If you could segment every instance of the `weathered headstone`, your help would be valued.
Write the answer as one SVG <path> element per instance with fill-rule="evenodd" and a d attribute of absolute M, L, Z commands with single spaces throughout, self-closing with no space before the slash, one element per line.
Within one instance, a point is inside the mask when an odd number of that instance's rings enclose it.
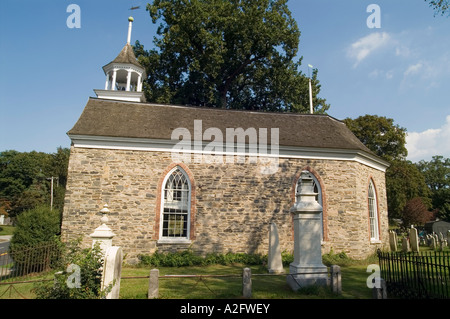
<path fill-rule="evenodd" d="M 389 231 L 389 239 L 390 249 L 392 252 L 396 252 L 397 250 L 397 236 L 395 232 L 396 231 Z"/>
<path fill-rule="evenodd" d="M 435 248 L 436 250 L 437 246 L 436 240 L 434 236 L 431 236 L 430 239 L 430 243 L 429 247 L 434 250 Z"/>
<path fill-rule="evenodd" d="M 322 206 L 317 202 L 315 198 L 317 194 L 314 192 L 312 175 L 307 171 L 301 172 L 301 182 L 298 187 L 297 200 L 290 210 L 294 215 L 294 260 L 290 265 L 289 269 L 290 273 L 287 277 L 287 282 L 293 290 L 312 285 L 328 285 L 328 274 L 327 267 L 322 263 L 321 246 L 321 240 L 322 236 L 321 229 L 321 218 Z"/>
<path fill-rule="evenodd" d="M 106 299 L 119 299 L 120 285 L 121 274 L 123 258 L 122 248 L 117 246 L 112 246 L 107 249 L 103 267 L 102 284 L 102 290 L 106 289 L 110 290 L 106 296 Z"/>
<path fill-rule="evenodd" d="M 418 233 L 416 228 L 412 227 L 411 228 L 409 231 L 409 238 L 411 249 L 414 252 L 419 252 L 419 246 Z"/>
<path fill-rule="evenodd" d="M 275 223 L 271 223 L 270 227 L 269 242 L 268 266 L 269 273 L 283 273 L 284 271 L 281 254 L 279 239 L 277 227 Z"/>
<path fill-rule="evenodd" d="M 408 238 L 404 237 L 402 240 L 402 251 L 406 252 L 410 251 L 410 244 L 408 240 Z"/>

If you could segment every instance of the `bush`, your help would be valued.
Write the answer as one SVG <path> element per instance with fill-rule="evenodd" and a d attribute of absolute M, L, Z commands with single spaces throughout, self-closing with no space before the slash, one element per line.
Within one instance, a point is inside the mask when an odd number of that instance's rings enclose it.
<path fill-rule="evenodd" d="M 17 216 L 16 227 L 12 238 L 11 239 L 10 248 L 11 252 L 35 245 L 54 241 L 56 237 L 60 232 L 60 215 L 58 211 L 52 210 L 48 207 L 42 206 L 37 207 L 24 212 Z"/>
<path fill-rule="evenodd" d="M 348 257 L 345 252 L 342 252 L 335 254 L 332 249 L 329 253 L 322 255 L 322 260 L 324 265 L 328 266 L 335 265 L 343 266 L 353 264 L 354 260 Z"/>
<path fill-rule="evenodd" d="M 108 292 L 111 287 L 108 287 L 102 291 L 101 287 L 103 256 L 102 252 L 98 244 L 92 248 L 84 249 L 80 249 L 80 241 L 75 241 L 64 246 L 61 267 L 55 275 L 54 281 L 37 283 L 34 290 L 38 299 L 99 299 L 104 297 Z"/>
<path fill-rule="evenodd" d="M 184 250 L 186 251 L 177 252 L 161 253 L 157 251 L 151 255 L 139 255 L 140 265 L 144 266 L 163 267 L 201 266 L 218 264 L 223 265 L 239 264 L 250 265 L 267 265 L 267 255 L 238 253 L 225 253 L 227 254 L 212 253 L 208 254 L 204 257 L 197 255 L 191 250 Z M 283 251 L 282 255 L 283 265 L 289 265 L 293 260 L 293 255 Z"/>
<path fill-rule="evenodd" d="M 42 271 L 55 262 L 55 259 L 59 254 L 51 248 L 58 240 L 58 235 L 60 232 L 60 217 L 58 211 L 53 211 L 46 207 L 41 206 L 24 212 L 17 217 L 15 230 L 11 239 L 9 250 L 15 262 L 15 270 L 17 274 L 25 275 L 31 272 L 37 272 Z"/>

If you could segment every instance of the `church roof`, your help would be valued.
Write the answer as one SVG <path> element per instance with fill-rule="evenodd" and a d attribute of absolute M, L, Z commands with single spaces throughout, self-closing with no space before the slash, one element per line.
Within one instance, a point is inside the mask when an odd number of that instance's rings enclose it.
<path fill-rule="evenodd" d="M 121 63 L 132 64 L 141 68 L 143 68 L 141 64 L 138 62 L 133 50 L 133 49 L 130 44 L 127 43 L 123 48 L 117 57 L 111 62 L 104 67 L 112 63 Z"/>
<path fill-rule="evenodd" d="M 268 144 L 270 144 L 270 128 L 279 128 L 279 146 L 285 146 L 340 149 L 362 151 L 374 155 L 347 127 L 343 122 L 327 115 L 284 113 L 276 113 L 218 109 L 214 108 L 179 106 L 145 103 L 128 102 L 90 98 L 80 117 L 68 135 L 76 135 L 154 139 L 170 140 L 173 130 L 177 128 L 187 128 L 194 140 L 194 120 L 202 120 L 202 133 L 208 128 L 217 128 L 221 130 L 225 139 L 226 128 L 256 128 L 267 128 L 268 134 Z"/>

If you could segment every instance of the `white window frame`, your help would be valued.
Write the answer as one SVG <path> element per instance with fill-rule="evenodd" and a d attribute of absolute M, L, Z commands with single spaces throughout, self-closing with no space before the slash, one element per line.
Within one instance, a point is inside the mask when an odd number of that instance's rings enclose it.
<path fill-rule="evenodd" d="M 375 186 L 372 180 L 370 180 L 368 190 L 368 199 L 369 221 L 369 226 L 370 238 L 371 242 L 379 242 L 380 238 L 379 237 L 379 224 L 378 207 L 378 203 L 376 191 Z"/>
<path fill-rule="evenodd" d="M 191 243 L 190 238 L 190 225 L 191 209 L 191 205 L 192 189 L 191 182 L 188 175 L 184 169 L 180 166 L 176 166 L 168 172 L 163 181 L 161 188 L 161 203 L 159 233 L 159 238 L 158 243 Z M 166 190 L 167 184 L 171 175 L 178 169 L 187 181 L 188 189 L 186 203 L 184 204 L 188 207 L 185 207 L 187 212 L 186 217 L 186 236 L 163 236 L 164 228 L 163 230 L 164 222 L 164 215 L 167 214 L 164 210 L 166 202 Z M 175 207 L 178 204 L 174 203 Z"/>

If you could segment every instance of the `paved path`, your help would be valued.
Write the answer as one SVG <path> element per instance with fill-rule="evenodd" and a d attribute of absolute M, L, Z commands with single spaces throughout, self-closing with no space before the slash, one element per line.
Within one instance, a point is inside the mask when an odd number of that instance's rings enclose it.
<path fill-rule="evenodd" d="M 10 240 L 12 236 L 13 235 L 3 235 L 5 236 L 0 236 L 0 242 L 10 241 Z"/>

